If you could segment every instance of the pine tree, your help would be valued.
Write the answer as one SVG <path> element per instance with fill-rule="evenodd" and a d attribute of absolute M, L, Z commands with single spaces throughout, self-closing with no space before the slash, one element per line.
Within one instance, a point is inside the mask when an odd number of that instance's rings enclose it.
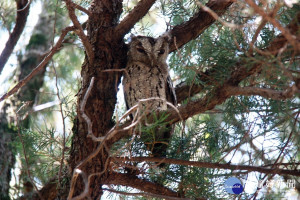
<path fill-rule="evenodd" d="M 28 179 L 28 185 L 23 181 L 23 188 L 41 185 L 40 189 L 27 195 L 16 189 L 15 193 L 25 199 L 96 199 L 102 198 L 169 199 L 181 198 L 194 199 L 264 199 L 285 198 L 293 186 L 299 194 L 299 91 L 300 87 L 299 68 L 300 37 L 299 32 L 300 15 L 298 4 L 292 2 L 247 0 L 240 2 L 225 0 L 203 2 L 198 0 L 164 1 L 147 0 L 135 1 L 108 0 L 78 1 L 65 0 L 64 2 L 51 2 L 42 12 L 55 14 L 51 20 L 53 29 L 47 31 L 58 34 L 44 59 L 36 63 L 31 75 L 21 80 L 7 93 L 2 93 L 1 102 L 11 96 L 21 99 L 30 93 L 31 89 L 26 89 L 34 78 L 49 80 L 35 85 L 40 86 L 32 94 L 37 96 L 28 101 L 35 101 L 35 106 L 25 108 L 31 111 L 48 102 L 54 104 L 45 111 L 28 112 L 33 121 L 24 126 L 21 119 L 14 129 L 21 137 L 14 144 L 17 150 L 31 159 L 22 158 L 28 169 L 23 175 Z M 126 63 L 127 45 L 130 40 L 130 33 L 157 37 L 166 30 L 171 37 L 169 64 L 179 103 L 165 112 L 156 112 L 147 117 L 147 123 L 138 123 L 145 118 L 129 118 L 118 92 Z M 152 133 L 155 127 L 176 124 L 175 132 L 171 139 L 165 159 L 152 157 L 143 142 L 147 136 L 150 142 L 155 141 Z M 239 178 L 247 190 L 238 195 L 226 192 L 223 183 L 231 177 Z M 37 43 L 48 43 L 44 33 L 38 36 L 33 32 L 26 51 Z M 67 14 L 72 25 L 63 28 L 59 22 Z M 76 66 L 80 66 L 80 84 L 74 77 Z M 160 33 L 157 24 L 166 24 Z M 165 163 L 164 168 L 156 167 L 161 163 Z M 283 181 L 287 187 L 279 186 Z M 54 128 L 59 123 L 62 128 Z M 0 62 L 6 63 L 7 57 Z M 40 90 L 43 95 L 36 95 Z M 72 127 L 72 134 L 67 127 Z M 32 6 L 30 1 L 27 6 Z"/>

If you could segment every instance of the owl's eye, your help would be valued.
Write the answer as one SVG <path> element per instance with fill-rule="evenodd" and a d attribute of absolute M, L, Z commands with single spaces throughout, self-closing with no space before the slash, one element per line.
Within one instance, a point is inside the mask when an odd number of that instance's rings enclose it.
<path fill-rule="evenodd" d="M 137 52 L 138 51 L 141 53 L 146 53 L 144 49 L 142 48 L 137 48 Z"/>
<path fill-rule="evenodd" d="M 163 49 L 162 48 L 159 52 L 160 55 L 165 53 L 165 50 Z"/>

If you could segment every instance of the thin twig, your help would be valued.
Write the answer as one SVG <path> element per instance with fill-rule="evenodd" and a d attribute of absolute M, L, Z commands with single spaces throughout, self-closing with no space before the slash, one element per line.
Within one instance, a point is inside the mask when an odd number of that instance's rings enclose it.
<path fill-rule="evenodd" d="M 59 107 L 62 119 L 63 129 L 63 133 L 62 150 L 62 155 L 60 163 L 59 171 L 58 176 L 58 181 L 60 185 L 60 181 L 62 173 L 63 165 L 65 157 L 66 143 L 66 132 L 65 117 L 63 111 L 62 103 L 63 103 L 60 97 L 60 94 L 58 84 L 58 79 L 56 70 L 54 64 L 53 67 L 55 74 L 55 84 L 57 92 L 56 94 L 60 103 L 59 102 Z"/>
<path fill-rule="evenodd" d="M 245 0 L 247 4 L 253 8 L 255 12 L 264 18 L 264 20 L 266 20 L 270 22 L 274 26 L 279 29 L 284 36 L 289 42 L 293 47 L 294 45 L 295 50 L 299 50 L 298 41 L 297 41 L 295 36 L 291 34 L 291 33 L 288 29 L 283 27 L 275 18 L 269 15 L 262 9 L 252 0 Z"/>

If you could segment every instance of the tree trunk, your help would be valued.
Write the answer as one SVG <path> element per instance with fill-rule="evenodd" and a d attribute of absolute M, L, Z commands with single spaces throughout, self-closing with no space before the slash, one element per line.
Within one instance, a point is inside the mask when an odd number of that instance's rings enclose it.
<path fill-rule="evenodd" d="M 121 74 L 115 71 L 109 72 L 105 72 L 102 70 L 113 69 L 118 69 L 125 67 L 126 57 L 126 46 L 123 40 L 119 41 L 115 39 L 113 29 L 117 25 L 122 9 L 122 0 L 95 0 L 89 10 L 93 13 L 89 19 L 87 28 L 89 40 L 93 47 L 95 58 L 93 64 L 88 60 L 87 56 L 83 64 L 81 73 L 82 77 L 82 85 L 78 97 L 78 104 L 77 112 L 78 114 L 76 122 L 70 157 L 70 166 L 73 171 L 78 164 L 90 155 L 96 148 L 100 144 L 87 137 L 88 130 L 86 122 L 80 114 L 80 107 L 92 77 L 95 77 L 95 81 L 88 99 L 84 111 L 91 120 L 93 133 L 97 137 L 104 136 L 110 128 L 114 125 L 112 118 L 116 102 L 117 87 L 120 82 Z M 79 168 L 88 176 L 93 173 L 98 173 L 104 170 L 104 166 L 108 156 L 107 152 L 102 152 Z M 101 193 L 101 181 L 106 175 L 100 176 L 93 176 L 90 185 L 90 196 L 95 200 Z M 83 182 L 77 180 L 75 188 L 75 192 L 73 196 L 79 195 L 84 190 L 84 186 Z"/>

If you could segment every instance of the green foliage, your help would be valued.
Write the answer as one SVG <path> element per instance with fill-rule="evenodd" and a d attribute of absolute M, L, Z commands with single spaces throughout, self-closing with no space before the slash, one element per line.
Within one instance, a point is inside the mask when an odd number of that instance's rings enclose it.
<path fill-rule="evenodd" d="M 22 170 L 24 170 L 21 174 L 27 178 L 22 178 L 23 180 L 28 179 L 27 175 L 27 169 L 31 171 L 31 176 L 34 177 L 38 184 L 44 184 L 52 177 L 58 173 L 59 166 L 60 164 L 62 139 L 55 130 L 54 128 L 43 130 L 36 127 L 36 131 L 26 130 L 22 130 L 21 134 L 21 138 L 18 138 L 17 145 L 18 152 L 25 152 L 27 156 L 25 157 L 23 153 L 21 155 L 20 160 L 21 158 Z"/>

